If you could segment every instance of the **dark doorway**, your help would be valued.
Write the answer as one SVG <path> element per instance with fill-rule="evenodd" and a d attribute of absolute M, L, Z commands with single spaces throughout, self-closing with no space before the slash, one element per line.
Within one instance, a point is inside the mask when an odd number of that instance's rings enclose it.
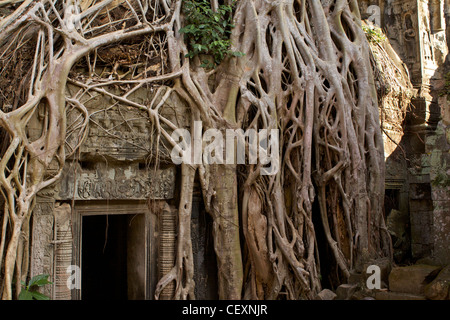
<path fill-rule="evenodd" d="M 214 240 L 212 234 L 213 221 L 211 217 L 206 213 L 202 198 L 199 194 L 194 194 L 193 198 L 192 209 L 191 229 L 194 264 L 195 297 L 200 300 L 218 300 L 217 267 L 217 263 L 214 248 Z"/>
<path fill-rule="evenodd" d="M 112 300 L 145 299 L 145 242 L 144 215 L 106 215 L 84 216 L 82 220 L 82 289 L 81 296 L 82 300 Z"/>
<path fill-rule="evenodd" d="M 387 217 L 390 213 L 392 209 L 394 209 L 399 210 L 399 206 L 400 200 L 399 196 L 400 194 L 400 190 L 396 189 L 389 189 L 385 188 L 384 209 L 385 213 L 384 216 Z"/>
<path fill-rule="evenodd" d="M 312 220 L 316 237 L 317 244 L 317 249 L 319 254 L 321 283 L 322 287 L 328 289 L 335 290 L 338 284 L 336 277 L 337 272 L 336 267 L 336 262 L 333 253 L 330 248 L 325 233 L 321 216 L 319 201 L 318 197 L 316 196 L 313 203 L 312 212 Z"/>

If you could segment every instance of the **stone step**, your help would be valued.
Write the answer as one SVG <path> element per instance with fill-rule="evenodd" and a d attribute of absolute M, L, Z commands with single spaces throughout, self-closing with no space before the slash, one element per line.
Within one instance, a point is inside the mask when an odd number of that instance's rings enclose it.
<path fill-rule="evenodd" d="M 397 292 L 385 291 L 380 291 L 375 293 L 375 299 L 378 300 L 426 300 L 425 296 L 408 293 Z"/>

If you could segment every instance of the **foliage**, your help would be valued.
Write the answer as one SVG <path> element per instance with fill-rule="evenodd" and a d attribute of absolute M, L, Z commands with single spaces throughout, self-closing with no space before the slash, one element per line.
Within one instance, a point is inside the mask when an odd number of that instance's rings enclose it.
<path fill-rule="evenodd" d="M 386 38 L 381 29 L 377 27 L 373 26 L 371 26 L 363 25 L 362 28 L 369 42 L 374 43 L 378 43 L 382 42 L 386 40 Z"/>
<path fill-rule="evenodd" d="M 22 281 L 22 289 L 19 295 L 19 300 L 47 300 L 51 299 L 48 296 L 44 295 L 37 291 L 39 287 L 41 287 L 48 284 L 52 284 L 53 283 L 48 280 L 49 275 L 47 274 L 42 274 L 34 276 L 31 280 L 30 280 L 28 284 Z"/>
<path fill-rule="evenodd" d="M 186 57 L 192 58 L 203 54 L 212 56 L 213 61 L 203 59 L 201 66 L 205 68 L 212 68 L 221 63 L 227 55 L 242 56 L 242 53 L 230 50 L 231 42 L 229 38 L 233 27 L 232 20 L 232 13 L 235 5 L 235 1 L 230 5 L 220 5 L 215 13 L 208 0 L 184 1 L 183 11 L 186 18 L 186 26 L 179 30 L 185 34 L 189 52 Z"/>

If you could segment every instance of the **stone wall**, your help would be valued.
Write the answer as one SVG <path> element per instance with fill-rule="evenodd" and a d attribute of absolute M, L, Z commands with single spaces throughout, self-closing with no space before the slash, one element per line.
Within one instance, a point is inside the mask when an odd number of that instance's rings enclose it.
<path fill-rule="evenodd" d="M 445 95 L 440 100 L 440 104 L 442 112 L 442 119 L 438 124 L 434 134 L 428 137 L 426 142 L 427 152 L 425 157 L 429 160 L 429 164 L 431 187 L 431 194 L 433 202 L 433 231 L 432 235 L 434 244 L 433 259 L 440 264 L 450 264 L 450 104 L 448 100 L 449 96 Z"/>
<path fill-rule="evenodd" d="M 407 114 L 403 129 L 403 136 L 397 148 L 391 152 L 386 160 L 386 189 L 397 192 L 398 205 L 397 210 L 406 211 L 409 216 L 409 230 L 411 238 L 411 256 L 413 261 L 430 256 L 442 263 L 449 263 L 450 256 L 449 223 L 450 215 L 449 190 L 444 181 L 448 181 L 450 173 L 449 169 L 448 128 L 447 116 L 448 104 L 447 99 L 439 99 L 445 74 L 448 70 L 445 63 L 448 53 L 446 36 L 449 32 L 450 1 L 446 0 L 393 0 L 389 1 L 371 0 L 359 0 L 362 18 L 380 26 L 386 33 L 392 47 L 407 67 L 410 79 L 415 89 L 415 94 Z"/>

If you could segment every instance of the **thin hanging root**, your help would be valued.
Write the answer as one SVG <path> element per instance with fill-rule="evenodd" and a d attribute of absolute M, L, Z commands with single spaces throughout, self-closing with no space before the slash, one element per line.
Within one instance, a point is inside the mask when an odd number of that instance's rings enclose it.
<path fill-rule="evenodd" d="M 158 300 L 162 291 L 166 288 L 168 284 L 175 280 L 175 281 L 179 282 L 177 280 L 177 268 L 175 267 L 173 267 L 170 272 L 165 275 L 161 278 L 156 286 L 155 293 L 155 299 Z"/>
<path fill-rule="evenodd" d="M 8 208 L 5 204 L 4 208 L 3 217 L 2 229 L 1 233 L 0 248 L 0 270 L 2 270 L 2 266 L 4 254 L 5 245 L 6 241 L 6 233 L 8 224 L 9 216 Z"/>

